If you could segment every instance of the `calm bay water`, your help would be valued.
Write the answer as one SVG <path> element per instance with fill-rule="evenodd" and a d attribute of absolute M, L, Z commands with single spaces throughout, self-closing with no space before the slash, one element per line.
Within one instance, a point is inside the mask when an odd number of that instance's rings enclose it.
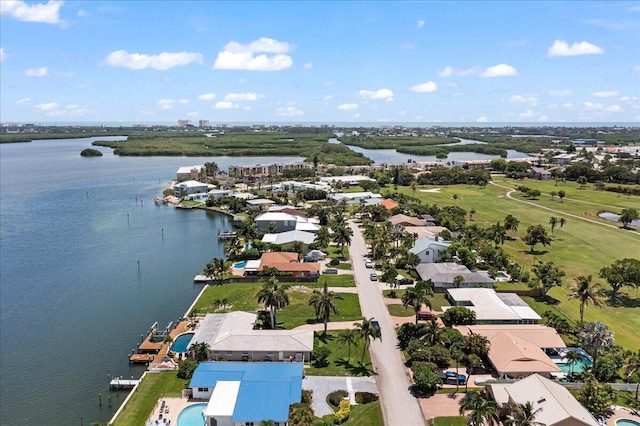
<path fill-rule="evenodd" d="M 96 421 L 107 423 L 127 393 L 108 392 L 108 374 L 139 377 L 144 369 L 129 366 L 127 355 L 156 320 L 162 326 L 177 319 L 184 313 L 200 290 L 191 280 L 212 257 L 222 257 L 222 246 L 217 239 L 217 230 L 230 228 L 229 218 L 222 215 L 155 205 L 152 198 L 160 195 L 179 167 L 214 161 L 225 171 L 231 163 L 253 163 L 300 160 L 296 158 L 183 158 L 165 157 L 143 158 L 113 156 L 110 149 L 101 149 L 106 155 L 98 158 L 83 158 L 78 154 L 95 139 L 63 140 L 0 145 L 0 424 L 5 425 L 80 425 L 81 416 L 86 424 Z M 99 392 L 102 396 L 102 408 L 98 403 Z M 112 408 L 106 403 L 111 394 Z"/>

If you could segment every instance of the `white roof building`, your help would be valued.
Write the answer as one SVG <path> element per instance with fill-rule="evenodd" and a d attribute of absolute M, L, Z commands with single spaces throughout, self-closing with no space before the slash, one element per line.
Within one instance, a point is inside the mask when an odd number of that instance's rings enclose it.
<path fill-rule="evenodd" d="M 532 309 L 515 293 L 496 293 L 493 289 L 483 288 L 448 288 L 450 302 L 455 306 L 463 306 L 475 312 L 476 314 L 476 322 L 479 324 L 537 324 L 542 318 Z M 445 311 L 451 307 L 442 307 Z"/>
<path fill-rule="evenodd" d="M 336 203 L 340 202 L 344 199 L 349 204 L 353 204 L 358 203 L 362 200 L 367 201 L 373 200 L 377 200 L 382 201 L 382 195 L 370 192 L 351 192 L 349 193 L 336 193 L 331 195 L 331 200 Z"/>
<path fill-rule="evenodd" d="M 316 237 L 315 233 L 298 230 L 287 231 L 280 233 L 269 234 L 265 234 L 262 239 L 262 242 L 280 245 L 292 243 L 296 241 L 299 241 L 307 245 L 311 244 L 315 241 Z"/>
<path fill-rule="evenodd" d="M 347 175 L 343 176 L 338 176 L 324 177 L 320 178 L 320 182 L 323 182 L 327 184 L 331 184 L 337 182 L 341 182 L 348 185 L 357 185 L 363 181 L 374 181 L 374 179 L 361 175 Z"/>

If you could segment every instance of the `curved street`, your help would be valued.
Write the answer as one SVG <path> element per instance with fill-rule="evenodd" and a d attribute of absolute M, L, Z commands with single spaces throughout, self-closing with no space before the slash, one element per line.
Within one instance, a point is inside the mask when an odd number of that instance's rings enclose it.
<path fill-rule="evenodd" d="M 356 223 L 348 221 L 349 226 L 353 231 L 353 235 L 349 249 L 354 276 L 361 306 L 362 314 L 367 318 L 373 317 L 380 323 L 382 339 L 373 341 L 370 347 L 371 358 L 377 375 L 377 383 L 380 395 L 381 406 L 385 425 L 390 426 L 424 426 L 425 421 L 417 399 L 412 395 L 409 389 L 411 384 L 402 354 L 397 347 L 394 326 L 377 282 L 372 282 L 369 278 L 370 270 L 365 267 L 364 259 L 367 255 L 367 248 L 363 237 Z"/>

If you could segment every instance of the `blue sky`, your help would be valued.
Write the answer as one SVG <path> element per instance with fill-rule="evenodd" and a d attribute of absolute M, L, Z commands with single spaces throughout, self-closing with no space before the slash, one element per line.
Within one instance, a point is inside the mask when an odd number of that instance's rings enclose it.
<path fill-rule="evenodd" d="M 519 123 L 528 122 L 640 122 L 640 3 L 607 1 L 436 2 L 328 1 L 321 2 L 89 1 L 0 1 L 0 109 L 2 122 L 175 122 L 179 119 L 208 120 L 213 124 L 239 122 L 375 122 L 386 123 L 489 122 Z"/>

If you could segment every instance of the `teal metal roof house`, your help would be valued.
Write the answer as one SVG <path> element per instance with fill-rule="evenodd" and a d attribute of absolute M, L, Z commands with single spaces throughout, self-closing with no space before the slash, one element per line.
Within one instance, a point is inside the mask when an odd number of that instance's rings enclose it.
<path fill-rule="evenodd" d="M 205 399 L 209 401 L 204 413 L 207 426 L 242 426 L 253 423 L 257 425 L 260 421 L 272 420 L 279 425 L 287 425 L 290 404 L 301 402 L 303 363 L 217 362 L 203 362 L 196 368 L 189 385 L 195 399 Z"/>

